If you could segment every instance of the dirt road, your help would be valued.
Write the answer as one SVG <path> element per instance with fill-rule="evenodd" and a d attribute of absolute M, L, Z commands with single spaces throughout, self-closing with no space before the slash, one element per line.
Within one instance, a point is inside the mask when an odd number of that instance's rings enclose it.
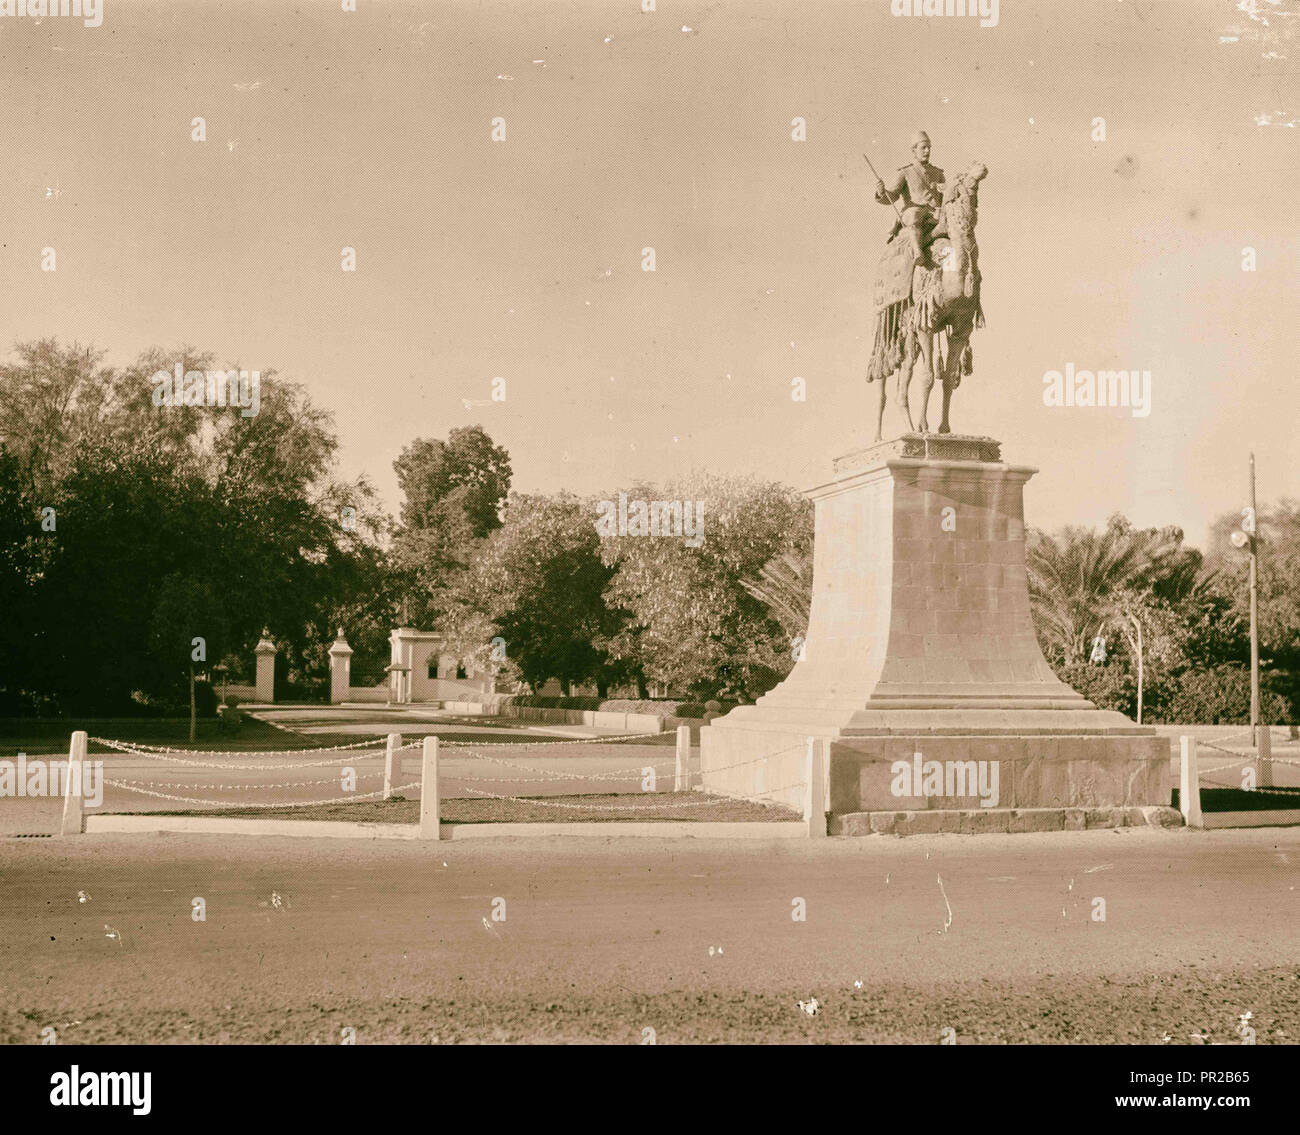
<path fill-rule="evenodd" d="M 936 1041 L 950 1027 L 960 1042 L 1234 1043 L 1243 1012 L 1261 1043 L 1296 1043 L 1300 1025 L 1300 829 L 1211 832 L 1131 830 L 1008 836 L 877 838 L 740 845 L 713 840 L 551 839 L 438 844 L 164 835 L 0 841 L 0 1041 L 32 1044 L 48 1024 L 63 1042 L 338 1042 L 345 1027 L 361 1042 L 598 1040 L 637 1044 L 651 1028 L 657 1041 Z M 206 901 L 206 922 L 190 918 L 195 897 Z M 807 920 L 793 919 L 802 898 Z"/>

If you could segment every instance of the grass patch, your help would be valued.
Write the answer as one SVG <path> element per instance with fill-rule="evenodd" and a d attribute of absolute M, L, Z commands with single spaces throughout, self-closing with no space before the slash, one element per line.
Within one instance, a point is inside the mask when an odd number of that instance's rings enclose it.
<path fill-rule="evenodd" d="M 1232 788 L 1204 788 L 1200 791 L 1202 813 L 1243 812 L 1300 809 L 1300 788 L 1283 788 L 1278 789 L 1264 788 L 1248 791 Z M 1172 807 L 1179 807 L 1180 792 L 1174 788 L 1172 795 Z"/>
<path fill-rule="evenodd" d="M 505 800 L 452 798 L 441 800 L 441 822 L 453 824 L 613 821 L 632 822 L 692 821 L 699 822 L 800 822 L 801 816 L 792 809 L 690 792 L 681 803 L 690 806 L 662 807 L 673 803 L 673 793 L 599 794 Z M 395 799 L 387 801 L 366 801 L 295 808 L 259 809 L 231 808 L 121 814 L 293 819 L 305 821 L 345 821 L 379 823 L 416 824 L 419 820 L 419 799 Z M 554 807 L 555 802 L 579 807 Z"/>
<path fill-rule="evenodd" d="M 199 719 L 194 742 L 189 741 L 189 718 L 150 718 L 38 720 L 0 719 L 0 753 L 24 751 L 28 756 L 67 755 L 71 732 L 83 729 L 92 736 L 102 736 L 123 742 L 201 751 L 242 752 L 309 749 L 364 741 L 364 736 L 345 734 L 315 734 L 308 736 L 275 727 L 244 714 L 238 732 L 222 732 L 216 719 Z M 91 742 L 90 753 L 113 752 Z"/>

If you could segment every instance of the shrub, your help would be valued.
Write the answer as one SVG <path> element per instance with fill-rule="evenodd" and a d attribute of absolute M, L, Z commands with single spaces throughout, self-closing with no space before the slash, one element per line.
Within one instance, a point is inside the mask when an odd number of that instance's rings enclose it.
<path fill-rule="evenodd" d="M 231 733 L 238 732 L 242 722 L 242 714 L 236 705 L 227 704 L 219 707 L 218 714 L 219 726 L 221 731 Z"/>
<path fill-rule="evenodd" d="M 329 690 L 327 681 L 319 678 L 301 678 L 296 681 L 276 681 L 276 700 L 288 703 L 329 704 Z"/>
<path fill-rule="evenodd" d="M 526 708 L 594 710 L 600 708 L 601 699 L 597 697 L 574 697 L 531 695 L 516 695 L 508 699 L 507 703 Z"/>
<path fill-rule="evenodd" d="M 1157 714 L 1151 714 L 1151 720 L 1173 724 L 1248 724 L 1250 709 L 1250 669 L 1237 664 L 1226 664 L 1199 671 L 1187 671 L 1168 683 Z M 1271 674 L 1261 674 L 1261 719 L 1267 723 L 1287 723 L 1294 720 L 1294 708 L 1287 697 L 1274 688 L 1279 680 Z"/>
<path fill-rule="evenodd" d="M 603 699 L 596 697 L 570 697 L 530 695 L 512 695 L 496 699 L 499 704 L 531 708 L 579 710 L 655 715 L 664 717 L 703 718 L 707 708 L 706 703 L 663 699 L 629 699 L 625 698 Z M 734 707 L 735 703 L 722 703 L 722 713 Z"/>
<path fill-rule="evenodd" d="M 1144 724 L 1248 724 L 1251 691 L 1249 669 L 1232 662 L 1200 670 L 1185 670 L 1174 676 L 1147 673 L 1143 694 Z M 1101 666 L 1082 662 L 1055 667 L 1058 676 L 1101 709 L 1115 710 L 1135 719 L 1137 710 L 1137 686 L 1135 674 L 1120 660 L 1115 659 Z M 1294 722 L 1296 707 L 1286 692 L 1289 675 L 1268 673 L 1261 674 L 1261 715 L 1264 722 L 1282 724 Z"/>
<path fill-rule="evenodd" d="M 1132 719 L 1137 715 L 1137 686 L 1135 677 L 1119 662 L 1097 665 L 1085 662 L 1060 665 L 1055 668 L 1059 678 L 1101 709 L 1117 711 Z M 1150 703 L 1150 689 L 1144 692 L 1144 718 Z"/>
<path fill-rule="evenodd" d="M 217 713 L 218 695 L 209 682 L 197 680 L 194 684 L 194 693 L 196 713 L 200 717 L 213 717 Z"/>
<path fill-rule="evenodd" d="M 31 719 L 54 718 L 62 715 L 56 699 L 52 697 L 27 690 L 0 690 L 0 718 L 26 718 Z"/>

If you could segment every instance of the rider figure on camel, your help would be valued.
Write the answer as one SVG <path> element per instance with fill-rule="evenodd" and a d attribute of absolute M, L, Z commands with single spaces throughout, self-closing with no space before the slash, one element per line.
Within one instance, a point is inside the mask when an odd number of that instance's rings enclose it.
<path fill-rule="evenodd" d="M 925 131 L 918 131 L 912 138 L 913 161 L 899 169 L 889 186 L 877 179 L 874 197 L 879 204 L 889 205 L 897 201 L 902 201 L 901 215 L 886 241 L 891 243 L 900 232 L 905 230 L 915 258 L 914 266 L 929 266 L 927 253 L 930 242 L 945 233 L 942 209 L 945 171 L 929 163 L 931 143 Z"/>

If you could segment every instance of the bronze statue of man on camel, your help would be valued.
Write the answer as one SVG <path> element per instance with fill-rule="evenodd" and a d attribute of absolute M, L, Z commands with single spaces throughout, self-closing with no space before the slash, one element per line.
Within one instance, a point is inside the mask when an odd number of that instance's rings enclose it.
<path fill-rule="evenodd" d="M 928 398 L 935 382 L 942 383 L 943 397 L 940 433 L 950 433 L 949 406 L 952 392 L 972 370 L 973 358 L 969 342 L 973 329 L 985 325 L 980 303 L 978 248 L 974 238 L 980 181 L 987 176 L 987 167 L 977 162 L 948 184 L 943 170 L 930 163 L 931 141 L 923 130 L 912 137 L 912 161 L 899 169 L 888 185 L 877 176 L 874 199 L 893 208 L 897 217 L 879 265 L 873 288 L 874 338 L 867 380 L 881 383 L 876 441 L 881 440 L 887 378 L 898 372 L 898 395 L 910 429 L 928 433 Z M 914 424 L 908 399 L 911 373 L 918 358 L 924 363 L 923 400 L 919 424 Z"/>

